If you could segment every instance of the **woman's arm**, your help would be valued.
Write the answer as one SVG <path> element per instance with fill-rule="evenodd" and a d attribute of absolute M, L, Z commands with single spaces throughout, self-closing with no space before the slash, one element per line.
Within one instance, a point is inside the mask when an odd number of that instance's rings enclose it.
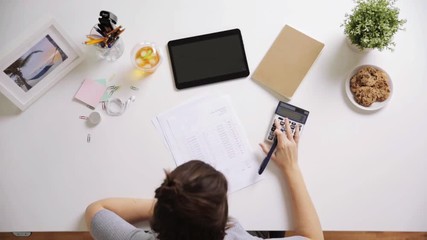
<path fill-rule="evenodd" d="M 288 119 L 285 119 L 285 124 L 286 132 L 282 133 L 280 130 L 281 126 L 277 121 L 275 122 L 276 128 L 275 133 L 278 140 L 278 143 L 275 154 L 270 158 L 277 164 L 289 186 L 291 200 L 291 204 L 293 212 L 295 229 L 296 234 L 315 240 L 323 240 L 324 238 L 319 219 L 308 192 L 298 165 L 298 151 L 299 131 L 299 127 L 297 127 L 294 135 L 292 135 Z M 262 144 L 261 145 L 262 150 L 267 154 L 269 150 L 266 145 Z"/>
<path fill-rule="evenodd" d="M 85 217 L 88 228 L 90 229 L 91 223 L 93 218 L 97 212 L 103 209 L 107 209 L 115 213 L 128 222 L 133 222 L 147 220 L 151 218 L 153 214 L 154 205 L 156 200 L 154 199 L 144 199 L 122 198 L 109 198 L 107 199 L 100 200 L 91 204 L 86 208 Z"/>

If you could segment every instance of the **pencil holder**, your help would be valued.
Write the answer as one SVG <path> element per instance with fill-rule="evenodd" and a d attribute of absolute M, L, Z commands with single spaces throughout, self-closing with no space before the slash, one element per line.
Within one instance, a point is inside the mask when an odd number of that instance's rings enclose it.
<path fill-rule="evenodd" d="M 98 45 L 96 45 L 96 48 L 98 55 L 100 58 L 105 60 L 111 62 L 115 61 L 121 57 L 124 51 L 124 44 L 122 40 L 123 39 L 119 39 L 110 47 L 102 47 Z"/>
<path fill-rule="evenodd" d="M 101 43 L 96 44 L 92 45 L 96 50 L 98 57 L 104 60 L 111 62 L 113 62 L 120 58 L 123 54 L 124 50 L 125 49 L 123 40 L 119 37 L 113 44 L 109 45 L 108 45 Z M 96 31 L 93 27 L 90 33 L 90 36 L 94 36 L 99 35 L 97 36 L 101 37 Z"/>

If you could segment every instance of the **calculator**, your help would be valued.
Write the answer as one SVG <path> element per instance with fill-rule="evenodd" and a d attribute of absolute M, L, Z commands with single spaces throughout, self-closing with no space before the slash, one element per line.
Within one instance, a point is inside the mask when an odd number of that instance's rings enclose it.
<path fill-rule="evenodd" d="M 276 118 L 278 120 L 281 126 L 281 131 L 284 132 L 285 130 L 285 118 L 288 118 L 293 134 L 298 125 L 301 133 L 309 115 L 309 111 L 303 109 L 284 102 L 280 101 L 277 107 L 266 136 L 266 142 L 273 142 L 276 137 L 274 133 L 276 128 L 274 123 Z"/>

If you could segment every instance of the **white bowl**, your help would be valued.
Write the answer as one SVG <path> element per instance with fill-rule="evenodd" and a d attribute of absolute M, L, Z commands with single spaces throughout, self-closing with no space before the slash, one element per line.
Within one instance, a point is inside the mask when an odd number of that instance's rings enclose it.
<path fill-rule="evenodd" d="M 368 111 L 373 111 L 378 110 L 382 108 L 387 105 L 390 100 L 392 96 L 393 91 L 393 87 L 391 79 L 387 72 L 381 68 L 377 66 L 373 65 L 359 65 L 361 66 L 357 66 L 354 70 L 353 69 L 347 77 L 344 85 L 346 94 L 352 104 L 353 103 L 357 108 Z M 350 88 L 350 81 L 353 76 L 362 68 L 364 68 L 365 67 L 372 67 L 379 70 L 384 72 L 387 78 L 390 89 L 390 94 L 386 100 L 382 102 L 373 102 L 371 106 L 367 107 L 361 105 L 356 102 Z"/>

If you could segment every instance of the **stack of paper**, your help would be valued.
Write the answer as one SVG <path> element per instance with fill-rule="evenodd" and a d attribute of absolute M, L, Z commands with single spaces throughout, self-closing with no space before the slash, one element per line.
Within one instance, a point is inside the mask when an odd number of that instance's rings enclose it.
<path fill-rule="evenodd" d="M 260 163 L 257 159 L 244 132 L 243 128 L 232 107 L 230 98 L 226 96 L 204 96 L 192 100 L 159 115 L 153 121 L 154 125 L 160 130 L 168 147 L 172 154 L 177 166 L 191 160 L 201 160 L 211 165 L 224 174 L 228 180 L 229 186 L 229 192 L 233 192 L 253 184 L 261 179 L 257 172 Z"/>

